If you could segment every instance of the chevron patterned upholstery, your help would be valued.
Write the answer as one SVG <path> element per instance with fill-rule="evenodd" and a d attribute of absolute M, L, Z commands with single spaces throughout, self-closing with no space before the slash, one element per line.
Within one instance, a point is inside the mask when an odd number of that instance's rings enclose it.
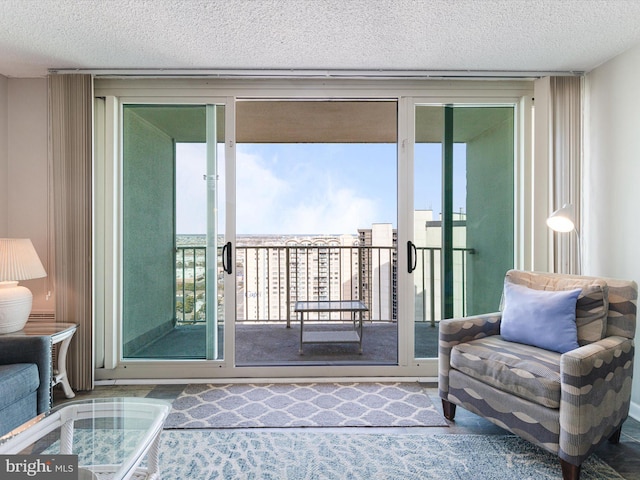
<path fill-rule="evenodd" d="M 579 348 L 562 354 L 527 345 L 506 341 L 500 335 L 501 312 L 440 322 L 439 354 L 439 391 L 446 417 L 453 421 L 457 404 L 559 456 L 564 479 L 579 479 L 581 464 L 602 441 L 608 439 L 616 443 L 630 407 L 638 285 L 631 281 L 570 275 L 530 272 L 508 271 L 504 282 L 511 282 L 542 290 L 564 290 L 583 288 L 576 306 Z"/>

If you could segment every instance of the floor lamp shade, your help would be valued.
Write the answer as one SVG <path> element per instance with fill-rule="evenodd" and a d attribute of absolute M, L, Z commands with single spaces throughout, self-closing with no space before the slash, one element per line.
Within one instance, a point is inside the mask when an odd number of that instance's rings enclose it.
<path fill-rule="evenodd" d="M 18 281 L 44 277 L 47 275 L 30 239 L 0 238 L 0 334 L 15 332 L 22 329 L 27 321 L 31 311 L 32 303 L 32 295 L 29 289 L 18 285 Z"/>
<path fill-rule="evenodd" d="M 576 229 L 575 226 L 575 213 L 573 205 L 569 204 L 565 204 L 563 207 L 555 211 L 548 217 L 547 222 L 548 227 L 557 232 L 570 232 Z"/>
<path fill-rule="evenodd" d="M 573 231 L 575 232 L 577 241 L 578 263 L 578 273 L 582 273 L 581 247 L 580 236 L 576 224 L 576 218 L 574 206 L 571 204 L 565 204 L 563 207 L 553 212 L 547 219 L 547 226 L 553 230 L 553 231 L 567 233 Z"/>

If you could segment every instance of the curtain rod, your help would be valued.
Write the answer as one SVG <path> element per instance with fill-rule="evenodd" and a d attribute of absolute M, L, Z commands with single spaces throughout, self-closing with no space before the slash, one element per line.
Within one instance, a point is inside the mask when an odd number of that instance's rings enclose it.
<path fill-rule="evenodd" d="M 508 78 L 519 79 L 528 79 L 549 76 L 581 76 L 585 72 L 575 71 L 499 71 L 467 70 L 359 70 L 269 69 L 164 69 L 160 68 L 138 69 L 52 68 L 47 71 L 51 74 L 91 74 L 97 76 L 168 76 L 234 78 L 260 78 L 264 79 L 273 78 L 289 79 L 294 78 L 306 78 L 369 79 L 373 78 L 388 79 L 502 79 Z"/>

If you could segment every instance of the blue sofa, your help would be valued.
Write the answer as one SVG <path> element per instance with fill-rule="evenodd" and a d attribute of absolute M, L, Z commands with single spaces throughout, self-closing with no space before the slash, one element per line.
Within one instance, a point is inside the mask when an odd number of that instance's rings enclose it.
<path fill-rule="evenodd" d="M 50 337 L 42 336 L 0 336 L 0 436 L 5 434 L 41 413 L 48 411 L 51 406 L 52 346 Z"/>

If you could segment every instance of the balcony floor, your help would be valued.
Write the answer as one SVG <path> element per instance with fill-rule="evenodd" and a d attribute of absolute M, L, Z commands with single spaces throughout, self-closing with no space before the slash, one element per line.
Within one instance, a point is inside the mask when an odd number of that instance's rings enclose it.
<path fill-rule="evenodd" d="M 363 341 L 363 353 L 359 355 L 357 344 L 304 344 L 304 355 L 299 354 L 300 329 L 298 324 L 294 324 L 288 329 L 284 323 L 240 324 L 236 325 L 236 366 L 252 366 L 316 364 L 327 364 L 331 365 L 346 364 L 391 365 L 397 364 L 397 323 L 387 322 L 366 322 L 364 326 Z M 205 325 L 185 325 L 176 327 L 168 334 L 149 345 L 136 354 L 135 358 L 181 359 L 205 358 Z M 416 353 L 418 358 L 437 358 L 437 342 L 438 328 L 426 323 L 416 324 Z M 313 326 L 313 328 L 336 328 L 335 325 Z M 351 328 L 348 324 L 340 328 Z"/>

